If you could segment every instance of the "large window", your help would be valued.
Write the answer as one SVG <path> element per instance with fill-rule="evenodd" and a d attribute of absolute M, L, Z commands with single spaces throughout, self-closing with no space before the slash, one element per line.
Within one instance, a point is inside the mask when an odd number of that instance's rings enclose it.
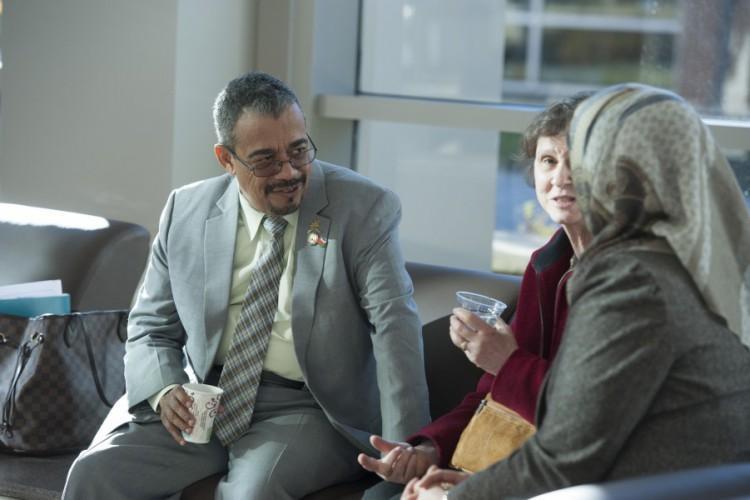
<path fill-rule="evenodd" d="M 688 99 L 707 118 L 719 123 L 731 120 L 730 130 L 745 136 L 750 120 L 750 1 L 654 0 L 362 0 L 358 94 L 404 100 L 404 106 L 418 99 L 433 103 L 463 104 L 454 109 L 471 117 L 472 106 L 532 106 L 534 112 L 555 98 L 624 81 L 637 81 L 673 89 Z M 397 123 L 374 113 L 378 120 L 362 115 L 359 121 L 356 168 L 398 192 L 404 204 L 402 239 L 408 259 L 519 273 L 531 252 L 555 229 L 535 202 L 533 190 L 525 183 L 523 166 L 513 159 L 524 124 L 515 123 L 510 114 L 492 131 L 484 124 L 455 126 L 416 118 L 413 123 Z M 750 155 L 741 139 L 726 151 L 745 194 L 750 200 Z"/>

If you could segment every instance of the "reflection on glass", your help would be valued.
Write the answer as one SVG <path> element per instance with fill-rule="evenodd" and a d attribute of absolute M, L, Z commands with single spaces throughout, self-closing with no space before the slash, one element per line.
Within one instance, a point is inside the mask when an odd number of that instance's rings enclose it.
<path fill-rule="evenodd" d="M 503 3 L 495 0 L 472 0 L 470 9 L 464 2 L 452 1 L 416 0 L 374 1 L 364 0 L 362 10 L 361 51 L 359 91 L 369 93 L 491 102 L 500 101 L 502 85 L 502 63 L 504 50 Z"/>
<path fill-rule="evenodd" d="M 545 30 L 543 41 L 543 52 L 541 80 L 551 82 L 582 83 L 596 85 L 609 85 L 626 81 L 636 81 L 662 87 L 672 87 L 674 82 L 672 67 L 674 48 L 674 37 L 666 35 L 635 33 L 616 33 L 603 31 L 557 30 Z"/>
<path fill-rule="evenodd" d="M 459 0 L 363 0 L 359 92 L 456 100 L 545 104 L 581 90 L 592 90 L 623 81 L 635 81 L 672 89 L 692 103 L 702 114 L 744 120 L 750 119 L 750 0 L 506 0 L 471 0 L 472 9 Z M 420 235 L 408 244 L 415 248 L 431 238 L 448 263 L 457 243 L 445 237 L 439 224 L 457 216 L 451 206 L 490 202 L 487 212 L 494 212 L 494 225 L 482 226 L 493 232 L 493 269 L 511 272 L 519 248 L 536 249 L 553 227 L 536 202 L 533 190 L 524 180 L 524 168 L 512 159 L 518 150 L 518 134 L 481 134 L 472 131 L 371 123 L 360 127 L 358 169 L 406 194 L 408 190 L 423 190 L 419 196 L 406 198 L 404 214 L 410 233 Z M 750 201 L 750 151 L 726 152 L 746 198 Z M 454 178 L 457 165 L 471 165 L 474 170 L 463 180 Z M 420 200 L 440 198 L 439 210 L 425 210 Z M 489 154 L 494 155 L 491 170 L 486 168 Z M 456 191 L 448 198 L 442 198 L 451 187 Z M 436 222 L 435 213 L 443 213 L 442 220 Z M 488 195 L 486 187 L 495 187 Z"/>
<path fill-rule="evenodd" d="M 750 117 L 750 1 L 660 0 L 507 0 L 472 0 L 472 8 L 457 0 L 363 0 L 361 40 L 360 92 L 368 93 L 472 101 L 545 103 L 581 90 L 598 88 L 621 81 L 637 81 L 669 88 L 684 96 L 703 114 L 736 118 Z"/>
<path fill-rule="evenodd" d="M 725 152 L 728 160 L 737 178 L 739 186 L 742 190 L 749 208 L 750 208 L 750 150 L 743 151 L 731 150 Z"/>
<path fill-rule="evenodd" d="M 357 152 L 358 171 L 397 193 L 402 204 L 402 218 L 399 231 L 401 246 L 407 260 L 488 270 L 491 264 L 492 231 L 495 223 L 495 175 L 497 170 L 498 134 L 492 131 L 464 129 L 372 121 L 360 121 L 359 126 L 360 147 Z"/>
<path fill-rule="evenodd" d="M 511 80 L 521 80 L 526 78 L 525 66 L 526 66 L 527 38 L 528 29 L 524 27 L 514 26 L 508 26 L 506 30 L 504 71 L 503 78 Z"/>
<path fill-rule="evenodd" d="M 507 0 L 507 4 L 509 8 L 513 9 L 522 10 L 528 10 L 529 8 L 529 0 Z"/>
<path fill-rule="evenodd" d="M 662 18 L 674 18 L 678 13 L 678 0 L 546 0 L 545 4 L 548 12 L 561 12 L 575 14 L 585 13 L 618 16 L 651 17 Z"/>

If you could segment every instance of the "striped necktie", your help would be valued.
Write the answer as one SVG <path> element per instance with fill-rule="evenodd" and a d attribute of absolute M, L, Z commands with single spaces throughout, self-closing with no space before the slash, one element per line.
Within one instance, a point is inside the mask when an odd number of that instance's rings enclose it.
<path fill-rule="evenodd" d="M 272 324 L 278 307 L 279 284 L 284 266 L 283 257 L 283 234 L 287 223 L 283 218 L 267 216 L 263 219 L 263 227 L 272 237 L 271 243 L 264 248 L 251 274 L 250 283 L 246 293 L 239 318 L 218 385 L 225 390 L 222 399 L 224 413 L 218 417 L 215 425 L 217 437 L 226 446 L 244 434 L 249 429 L 262 370 L 270 337 Z"/>

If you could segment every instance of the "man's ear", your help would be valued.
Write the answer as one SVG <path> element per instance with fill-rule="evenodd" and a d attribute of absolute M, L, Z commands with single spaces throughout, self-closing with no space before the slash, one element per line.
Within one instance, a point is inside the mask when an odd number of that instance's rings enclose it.
<path fill-rule="evenodd" d="M 214 153 L 219 163 L 224 170 L 231 175 L 235 175 L 235 166 L 232 160 L 232 156 L 228 149 L 224 145 L 220 144 L 214 144 Z"/>

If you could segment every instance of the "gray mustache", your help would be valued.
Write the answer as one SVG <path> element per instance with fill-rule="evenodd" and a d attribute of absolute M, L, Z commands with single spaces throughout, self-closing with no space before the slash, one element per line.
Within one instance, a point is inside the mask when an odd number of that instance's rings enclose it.
<path fill-rule="evenodd" d="M 270 193 L 272 191 L 276 189 L 283 188 L 290 188 L 294 187 L 298 185 L 304 184 L 307 177 L 303 176 L 298 179 L 291 180 L 287 181 L 280 181 L 271 185 L 267 185 L 265 189 L 266 193 Z"/>

